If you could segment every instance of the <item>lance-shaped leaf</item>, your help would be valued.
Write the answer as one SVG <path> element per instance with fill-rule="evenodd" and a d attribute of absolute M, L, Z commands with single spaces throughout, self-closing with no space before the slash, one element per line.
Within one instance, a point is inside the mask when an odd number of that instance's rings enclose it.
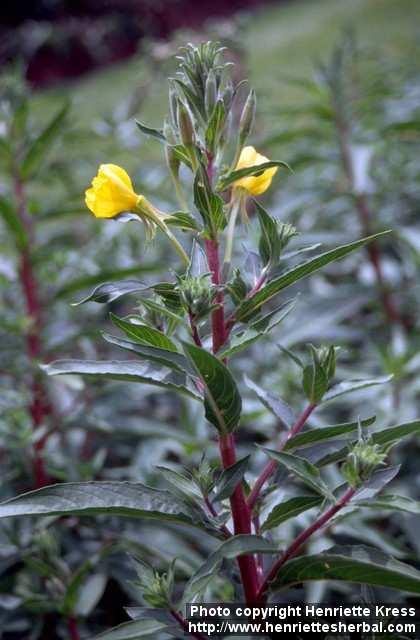
<path fill-rule="evenodd" d="M 165 217 L 165 222 L 167 225 L 174 226 L 181 229 L 185 231 L 201 231 L 200 227 L 194 217 L 190 213 L 179 211 L 181 212 L 175 212 L 166 218 Z"/>
<path fill-rule="evenodd" d="M 232 537 L 220 545 L 217 550 L 212 553 L 194 575 L 191 577 L 186 586 L 183 597 L 183 603 L 188 603 L 193 602 L 196 595 L 207 587 L 209 583 L 217 574 L 217 570 L 221 563 L 225 559 L 234 559 L 244 554 L 261 553 L 277 553 L 277 548 L 265 539 L 261 537 L 253 535 L 238 535 Z"/>
<path fill-rule="evenodd" d="M 166 139 L 164 135 L 162 130 L 159 130 L 148 126 L 144 124 L 137 120 L 136 119 L 136 124 L 140 131 L 144 134 L 150 137 L 157 139 L 161 142 L 166 143 Z"/>
<path fill-rule="evenodd" d="M 348 393 L 364 389 L 373 386 L 385 384 L 392 380 L 393 375 L 388 375 L 375 378 L 367 379 L 344 381 L 335 385 L 324 394 L 322 401 L 323 403 Z"/>
<path fill-rule="evenodd" d="M 125 350 L 136 353 L 140 358 L 169 368 L 193 376 L 195 372 L 187 358 L 183 354 L 173 351 L 147 345 L 142 345 L 132 341 L 113 336 L 103 331 L 102 336 L 108 343 L 113 344 Z"/>
<path fill-rule="evenodd" d="M 212 235 L 216 234 L 226 226 L 226 218 L 223 206 L 223 201 L 218 195 L 213 192 L 204 166 L 200 163 L 194 182 L 194 202 L 196 207 L 200 213 L 207 231 Z"/>
<path fill-rule="evenodd" d="M 103 482 L 86 482 L 64 483 L 47 487 L 29 492 L 8 500 L 0 504 L 0 518 L 30 516 L 47 516 L 72 514 L 92 516 L 100 514 L 164 520 L 198 526 L 199 522 L 193 510 L 183 502 L 167 491 L 151 488 L 140 483 L 111 481 Z"/>
<path fill-rule="evenodd" d="M 244 377 L 245 384 L 253 391 L 254 391 L 261 402 L 281 423 L 284 426 L 288 429 L 295 423 L 296 417 L 292 409 L 287 403 L 277 396 L 264 390 L 254 382 L 245 374 Z"/>
<path fill-rule="evenodd" d="M 248 455 L 229 467 L 224 469 L 215 488 L 215 495 L 211 497 L 214 500 L 223 500 L 231 496 L 238 485 L 242 480 L 244 475 L 248 468 L 250 456 Z"/>
<path fill-rule="evenodd" d="M 0 215 L 4 221 L 5 224 L 14 238 L 18 248 L 23 249 L 27 242 L 27 236 L 25 228 L 18 215 L 14 207 L 8 198 L 1 196 L 0 199 Z"/>
<path fill-rule="evenodd" d="M 390 588 L 411 593 L 420 594 L 420 572 L 405 564 L 373 548 L 361 546 L 353 547 L 334 547 L 324 553 L 296 558 L 286 563 L 277 577 L 271 585 L 271 590 L 277 590 L 307 581 L 333 580 L 357 583 Z"/>
<path fill-rule="evenodd" d="M 166 623 L 151 619 L 143 619 L 141 620 L 133 621 L 124 623 L 108 631 L 106 631 L 94 637 L 90 640 L 137 640 L 144 637 L 150 639 L 160 637 L 162 633 L 167 633 L 171 635 L 176 628 L 176 624 L 170 627 Z"/>
<path fill-rule="evenodd" d="M 385 494 L 378 497 L 357 502 L 359 506 L 380 510 L 386 510 L 409 513 L 413 514 L 420 515 L 420 502 L 404 496 Z"/>
<path fill-rule="evenodd" d="M 247 322 L 258 309 L 281 291 L 287 287 L 315 272 L 333 261 L 340 259 L 370 242 L 390 232 L 387 231 L 370 236 L 323 253 L 300 264 L 287 271 L 278 277 L 272 280 L 251 297 L 243 302 L 237 309 L 235 313 L 235 318 L 240 321 Z"/>
<path fill-rule="evenodd" d="M 78 302 L 72 304 L 74 307 L 85 303 L 91 301 L 104 304 L 107 304 L 125 295 L 139 292 L 147 290 L 149 287 L 145 286 L 142 282 L 134 280 L 125 280 L 101 284 L 95 288 L 90 294 Z"/>
<path fill-rule="evenodd" d="M 301 496 L 297 497 L 291 498 L 275 506 L 269 514 L 267 518 L 263 523 L 261 527 L 261 532 L 266 531 L 278 526 L 282 523 L 308 510 L 321 505 L 324 499 L 322 497 L 314 496 Z"/>
<path fill-rule="evenodd" d="M 420 434 L 420 421 L 416 421 L 406 423 L 392 427 L 373 433 L 371 437 L 371 443 L 386 447 L 393 445 L 401 440 L 401 439 L 411 435 Z M 318 460 L 317 463 L 320 466 L 325 466 L 334 462 L 338 462 L 346 458 L 349 451 L 349 444 L 338 451 L 325 456 Z M 357 439 L 351 441 L 352 443 L 356 443 Z"/>
<path fill-rule="evenodd" d="M 317 467 L 303 458 L 288 453 L 275 451 L 270 449 L 263 448 L 266 454 L 281 465 L 285 467 L 288 471 L 297 477 L 308 486 L 317 493 L 331 499 L 332 496 L 329 488 L 323 480 Z"/>
<path fill-rule="evenodd" d="M 45 155 L 62 131 L 62 127 L 70 107 L 69 103 L 66 103 L 54 116 L 39 136 L 33 141 L 24 158 L 20 170 L 21 174 L 24 179 L 31 177 L 39 168 L 43 160 Z"/>
<path fill-rule="evenodd" d="M 242 404 L 241 397 L 231 373 L 218 358 L 199 347 L 184 343 L 184 350 L 197 372 L 205 389 L 205 409 L 206 417 L 221 433 L 226 434 L 232 432 L 238 425 L 240 419 Z"/>
<path fill-rule="evenodd" d="M 222 351 L 220 357 L 225 358 L 229 358 L 247 348 L 260 339 L 266 336 L 286 318 L 295 307 L 296 299 L 286 302 L 279 308 L 256 321 L 236 335 L 232 335 L 227 348 Z"/>
<path fill-rule="evenodd" d="M 286 162 L 280 161 L 269 161 L 261 164 L 236 170 L 235 170 L 222 177 L 219 181 L 217 187 L 219 191 L 223 191 L 233 184 L 236 181 L 243 178 L 251 176 L 259 175 L 268 169 L 282 166 L 291 171 L 290 166 Z"/>
<path fill-rule="evenodd" d="M 196 399 L 201 399 L 201 397 L 188 387 L 175 381 L 170 378 L 170 371 L 167 367 L 163 367 L 159 370 L 146 365 L 141 364 L 130 361 L 110 361 L 58 360 L 40 367 L 49 375 L 81 375 L 94 378 L 121 381 L 134 382 L 156 386 L 181 393 Z"/>
<path fill-rule="evenodd" d="M 112 313 L 110 313 L 110 317 L 113 323 L 125 333 L 130 338 L 142 345 L 147 345 L 174 352 L 178 351 L 177 346 L 164 333 L 153 327 L 143 324 L 138 324 L 124 320 Z"/>
<path fill-rule="evenodd" d="M 358 434 L 359 424 L 362 428 L 366 428 L 375 422 L 375 417 L 370 417 L 370 418 L 357 422 L 345 423 L 338 425 L 306 430 L 288 440 L 284 448 L 285 451 L 291 451 L 313 445 L 328 440 L 335 439 L 353 434 Z"/>

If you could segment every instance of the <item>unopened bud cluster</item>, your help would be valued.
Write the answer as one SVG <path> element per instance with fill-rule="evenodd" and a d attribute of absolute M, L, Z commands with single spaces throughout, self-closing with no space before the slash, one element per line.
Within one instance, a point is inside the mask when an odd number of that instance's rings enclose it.
<path fill-rule="evenodd" d="M 188 275 L 182 278 L 178 278 L 178 283 L 177 288 L 180 294 L 181 301 L 184 307 L 191 316 L 196 320 L 202 319 L 208 315 L 214 307 L 213 303 L 215 288 L 211 282 L 211 278 L 210 274 L 203 274 L 198 276 Z"/>
<path fill-rule="evenodd" d="M 367 480 L 375 469 L 385 462 L 386 454 L 380 446 L 364 439 L 360 439 L 348 455 L 346 460 L 341 469 L 342 473 L 349 485 L 355 488 L 359 487 L 363 482 Z"/>

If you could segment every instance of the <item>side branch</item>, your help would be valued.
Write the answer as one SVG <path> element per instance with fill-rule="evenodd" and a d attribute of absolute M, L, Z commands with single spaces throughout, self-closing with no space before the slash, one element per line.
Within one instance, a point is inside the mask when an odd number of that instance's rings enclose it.
<path fill-rule="evenodd" d="M 267 590 L 270 584 L 276 577 L 282 566 L 290 559 L 297 554 L 300 548 L 308 539 L 312 535 L 319 530 L 339 511 L 350 502 L 357 490 L 357 488 L 349 487 L 336 504 L 332 506 L 311 525 L 300 534 L 275 563 L 267 575 L 260 587 L 258 593 L 258 600 L 261 601 L 264 597 Z"/>
<path fill-rule="evenodd" d="M 261 491 L 262 487 L 275 471 L 277 464 L 275 460 L 270 460 L 266 465 L 260 475 L 257 479 L 251 492 L 248 498 L 248 506 L 251 511 L 253 510 Z M 295 423 L 282 440 L 278 448 L 280 452 L 289 440 L 290 439 L 299 433 L 306 423 L 307 420 L 316 407 L 316 404 L 309 404 L 302 413 Z"/>

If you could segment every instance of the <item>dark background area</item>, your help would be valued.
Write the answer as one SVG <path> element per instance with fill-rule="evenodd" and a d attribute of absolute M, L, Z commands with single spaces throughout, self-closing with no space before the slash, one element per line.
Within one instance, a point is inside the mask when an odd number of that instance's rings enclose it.
<path fill-rule="evenodd" d="M 28 81 L 34 87 L 50 86 L 64 79 L 77 77 L 93 69 L 99 68 L 135 54 L 143 38 L 166 38 L 174 29 L 199 27 L 209 18 L 227 16 L 237 11 L 266 4 L 267 0 L 187 0 L 43 0 L 33 2 L 21 0 L 20 2 L 7 2 L 0 5 L 0 65 L 16 60 L 24 64 Z"/>

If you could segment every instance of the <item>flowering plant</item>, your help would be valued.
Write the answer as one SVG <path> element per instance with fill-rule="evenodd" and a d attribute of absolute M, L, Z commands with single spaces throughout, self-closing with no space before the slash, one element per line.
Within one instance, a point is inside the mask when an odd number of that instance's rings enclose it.
<path fill-rule="evenodd" d="M 111 321 L 124 337 L 104 333 L 105 340 L 136 357 L 119 361 L 58 360 L 43 366 L 48 375 L 73 375 L 151 385 L 182 396 L 202 406 L 219 451 L 219 462 L 204 454 L 200 464 L 179 473 L 167 468 L 161 470 L 170 489 L 151 488 L 140 483 L 112 481 L 59 484 L 16 497 L 0 505 L 0 517 L 28 515 L 113 514 L 160 521 L 161 526 L 191 527 L 211 538 L 213 550 L 188 577 L 173 562 L 161 573 L 142 558 L 134 559 L 139 578 L 135 586 L 143 603 L 151 606 L 129 609 L 132 621 L 100 637 L 125 639 L 164 632 L 189 632 L 183 606 L 208 596 L 212 600 L 235 594 L 250 605 L 263 604 L 276 593 L 306 581 L 329 580 L 356 582 L 420 593 L 420 573 L 368 547 L 333 547 L 320 554 L 301 556 L 305 543 L 323 527 L 334 524 L 337 513 L 348 518 L 357 508 L 416 509 L 410 500 L 395 495 L 376 496 L 399 470 L 387 463 L 388 450 L 403 437 L 420 431 L 419 421 L 368 432 L 375 418 L 312 429 L 306 424 L 320 406 L 354 390 L 387 382 L 388 378 L 336 381 L 337 345 L 309 345 L 306 361 L 285 349 L 278 352 L 284 363 L 293 362 L 300 372 L 305 406 L 298 415 L 281 399 L 245 376 L 245 382 L 277 420 L 279 434 L 256 456 L 237 456 L 237 442 L 243 434 L 241 381 L 234 362 L 237 355 L 272 334 L 285 317 L 294 311 L 296 298 L 278 300 L 283 291 L 309 275 L 370 243 L 380 241 L 381 233 L 352 241 L 301 261 L 299 257 L 315 250 L 296 244 L 297 229 L 272 217 L 258 199 L 290 168 L 283 161 L 271 161 L 247 144 L 255 118 L 256 98 L 251 89 L 237 122 L 234 113 L 239 94 L 217 43 L 206 43 L 198 47 L 188 45 L 181 53 L 178 75 L 169 82 L 169 116 L 160 130 L 138 123 L 140 131 L 163 144 L 167 166 L 182 210 L 164 213 L 136 191 L 124 168 L 104 163 L 86 193 L 86 205 L 96 217 L 140 221 L 150 238 L 161 231 L 182 260 L 172 280 L 147 286 L 135 280 L 111 282 L 98 286 L 83 302 L 106 303 L 128 295 L 141 295 L 140 311 L 126 318 L 111 314 Z M 279 527 L 303 514 L 312 518 L 291 541 L 279 537 Z M 259 226 L 257 248 L 241 251 L 239 225 Z M 344 462 L 339 483 L 329 480 L 323 468 Z M 224 562 L 231 569 L 227 576 L 218 573 Z M 182 244 L 172 229 L 184 232 L 186 240 Z M 191 181 L 181 181 L 181 170 L 190 174 Z M 191 198 L 185 194 L 185 184 L 191 184 Z M 256 225 L 248 220 L 255 211 Z"/>

